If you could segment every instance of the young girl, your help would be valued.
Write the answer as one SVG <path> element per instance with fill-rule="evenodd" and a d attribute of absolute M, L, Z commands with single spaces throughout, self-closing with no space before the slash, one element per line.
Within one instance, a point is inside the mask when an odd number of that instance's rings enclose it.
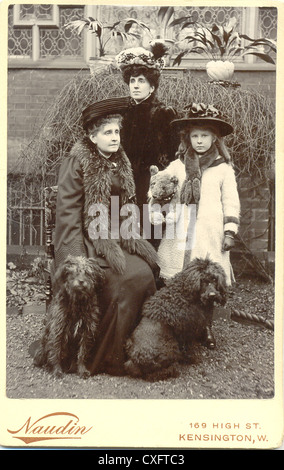
<path fill-rule="evenodd" d="M 195 228 L 195 239 L 190 256 L 191 260 L 198 257 L 202 258 L 209 257 L 222 266 L 226 274 L 227 283 L 229 287 L 235 279 L 230 261 L 230 250 L 234 245 L 234 238 L 239 228 L 240 203 L 234 171 L 230 156 L 223 139 L 227 135 L 233 132 L 232 126 L 219 117 L 219 111 L 212 106 L 206 106 L 202 103 L 197 105 L 193 103 L 189 108 L 185 117 L 172 122 L 173 126 L 180 131 L 181 145 L 187 175 L 185 184 L 191 187 L 192 198 L 184 202 L 197 204 L 197 216 Z M 195 162 L 198 157 L 199 168 L 192 173 L 190 163 Z M 200 180 L 199 192 L 196 182 Z M 214 340 L 212 335 L 212 347 L 214 347 Z"/>

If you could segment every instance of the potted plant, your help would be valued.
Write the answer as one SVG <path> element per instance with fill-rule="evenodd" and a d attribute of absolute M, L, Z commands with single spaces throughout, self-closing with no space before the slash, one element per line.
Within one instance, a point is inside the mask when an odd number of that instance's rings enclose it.
<path fill-rule="evenodd" d="M 100 21 L 91 17 L 81 20 L 74 20 L 65 25 L 65 27 L 77 32 L 79 36 L 85 28 L 98 39 L 98 56 L 100 60 L 106 60 L 106 63 L 111 64 L 113 60 L 113 56 L 107 56 L 107 48 L 113 40 L 115 42 L 120 46 L 127 41 L 136 40 L 140 40 L 141 36 L 139 30 L 145 30 L 150 31 L 146 24 L 133 18 L 127 18 L 121 21 L 117 21 L 110 25 L 104 24 Z"/>
<path fill-rule="evenodd" d="M 230 81 L 234 73 L 234 59 L 248 55 L 254 55 L 267 62 L 274 64 L 275 62 L 269 53 L 276 52 L 276 42 L 272 40 L 264 38 L 254 39 L 249 38 L 247 35 L 238 33 L 235 28 L 237 20 L 233 17 L 223 26 L 214 24 L 210 27 L 205 26 L 197 22 L 192 21 L 191 17 L 180 18 L 171 22 L 169 26 L 181 25 L 181 30 L 189 29 L 182 41 L 183 50 L 178 54 L 174 60 L 173 65 L 180 64 L 183 57 L 188 54 L 196 53 L 210 59 L 206 66 L 208 76 L 214 81 Z M 248 45 L 242 45 L 242 40 L 249 41 Z M 266 46 L 267 51 L 263 50 Z"/>
<path fill-rule="evenodd" d="M 133 18 L 127 18 L 109 25 L 105 24 L 98 20 L 91 17 L 81 20 L 74 20 L 65 25 L 66 28 L 70 28 L 75 31 L 80 35 L 85 28 L 98 39 L 98 55 L 100 60 L 104 59 L 104 60 L 112 62 L 112 57 L 107 54 L 107 47 L 111 41 L 115 41 L 120 47 L 126 45 L 130 48 L 129 43 L 136 43 L 135 46 L 142 46 L 143 38 L 143 32 L 146 32 L 149 37 L 149 44 L 156 42 L 162 42 L 168 50 L 170 56 L 170 48 L 174 45 L 175 41 L 167 37 L 167 29 L 174 13 L 174 7 L 160 7 L 157 14 L 157 17 L 159 28 L 154 39 L 149 27 L 145 23 Z"/>

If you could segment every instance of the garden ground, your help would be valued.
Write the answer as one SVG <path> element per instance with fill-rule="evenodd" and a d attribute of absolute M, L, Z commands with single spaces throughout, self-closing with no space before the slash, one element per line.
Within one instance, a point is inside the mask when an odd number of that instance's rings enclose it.
<path fill-rule="evenodd" d="M 232 290 L 226 310 L 219 312 L 214 321 L 214 331 L 217 342 L 216 350 L 210 350 L 200 345 L 196 362 L 192 364 L 180 364 L 180 377 L 152 383 L 128 377 L 114 377 L 104 374 L 84 379 L 72 374 L 58 378 L 44 370 L 34 366 L 29 351 L 29 346 L 41 336 L 45 311 L 45 303 L 30 301 L 21 309 L 10 305 L 7 309 L 7 360 L 6 393 L 8 398 L 87 399 L 268 399 L 274 397 L 274 330 L 261 323 L 242 323 L 232 320 L 230 316 L 231 309 L 262 317 L 266 321 L 274 323 L 274 285 L 255 279 L 240 279 Z"/>

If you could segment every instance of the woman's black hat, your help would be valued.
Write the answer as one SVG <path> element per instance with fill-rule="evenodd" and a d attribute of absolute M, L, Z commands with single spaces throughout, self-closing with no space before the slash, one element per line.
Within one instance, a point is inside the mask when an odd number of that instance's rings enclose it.
<path fill-rule="evenodd" d="M 82 116 L 83 126 L 86 130 L 91 124 L 91 123 L 100 118 L 105 117 L 112 114 L 123 114 L 128 109 L 129 105 L 129 96 L 121 97 L 110 98 L 103 100 L 95 102 L 90 105 L 82 111 Z"/>

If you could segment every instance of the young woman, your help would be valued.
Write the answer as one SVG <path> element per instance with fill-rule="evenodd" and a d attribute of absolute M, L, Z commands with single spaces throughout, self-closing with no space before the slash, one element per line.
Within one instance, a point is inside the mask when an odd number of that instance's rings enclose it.
<path fill-rule="evenodd" d="M 118 211 L 125 205 L 135 203 L 135 186 L 130 163 L 120 144 L 121 115 L 128 106 L 128 98 L 113 98 L 94 103 L 83 111 L 83 125 L 86 131 L 86 136 L 74 145 L 68 157 L 63 161 L 59 172 L 55 238 L 55 269 L 69 254 L 77 256 L 97 257 L 101 266 L 105 269 L 107 281 L 101 296 L 101 306 L 103 317 L 100 326 L 100 333 L 91 357 L 89 367 L 92 374 L 103 372 L 119 375 L 124 373 L 124 347 L 125 341 L 140 320 L 140 310 L 144 300 L 156 291 L 153 271 L 156 265 L 156 253 L 151 244 L 141 238 L 133 239 L 125 239 L 119 230 L 120 226 L 124 219 L 112 213 L 114 206 L 111 202 L 116 195 Z M 103 216 L 101 220 L 105 230 L 101 237 L 96 236 L 94 226 L 101 209 Z M 111 226 L 111 219 L 118 230 L 114 238 Z"/>
<path fill-rule="evenodd" d="M 186 167 L 198 157 L 200 173 L 200 197 L 197 203 L 197 215 L 195 227 L 195 239 L 189 259 L 210 257 L 214 261 L 219 263 L 226 273 L 227 285 L 230 286 L 234 280 L 233 270 L 230 261 L 230 250 L 234 245 L 234 237 L 238 231 L 240 212 L 240 203 L 234 171 L 230 155 L 223 139 L 227 135 L 233 132 L 232 126 L 221 118 L 217 109 L 212 106 L 206 106 L 202 104 L 193 104 L 182 119 L 173 120 L 172 124 L 176 131 L 179 131 L 183 150 L 181 157 Z M 215 341 L 211 331 L 208 330 L 208 343 L 214 348 Z M 186 184 L 190 183 L 188 173 Z"/>
<path fill-rule="evenodd" d="M 120 52 L 116 58 L 118 66 L 122 73 L 123 79 L 129 88 L 130 98 L 130 107 L 124 115 L 122 130 L 122 145 L 132 165 L 137 194 L 137 203 L 142 211 L 143 204 L 147 204 L 147 193 L 149 188 L 150 174 L 150 166 L 155 165 L 162 170 L 175 156 L 175 144 L 172 138 L 170 123 L 177 115 L 174 109 L 165 105 L 159 101 L 156 95 L 158 89 L 161 72 L 164 66 L 164 57 L 166 50 L 161 43 L 156 43 L 150 51 L 140 47 L 127 49 Z"/>

